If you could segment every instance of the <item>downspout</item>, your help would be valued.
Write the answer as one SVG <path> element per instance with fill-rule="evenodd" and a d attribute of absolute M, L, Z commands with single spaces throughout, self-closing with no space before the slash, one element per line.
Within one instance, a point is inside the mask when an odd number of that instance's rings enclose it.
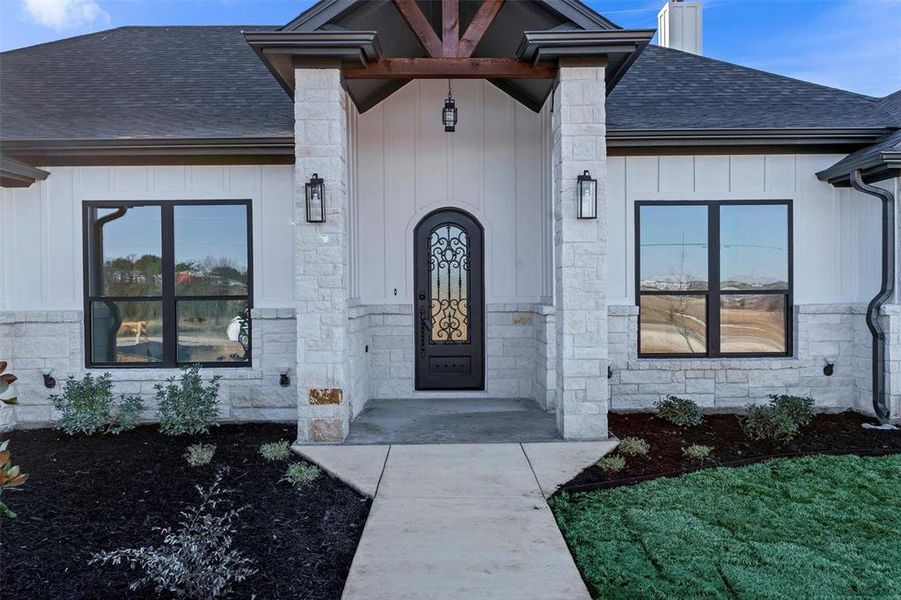
<path fill-rule="evenodd" d="M 867 325 L 872 335 L 872 399 L 874 411 L 881 423 L 885 424 L 889 422 L 890 413 L 886 404 L 885 373 L 885 354 L 886 338 L 885 333 L 878 319 L 881 308 L 894 292 L 895 266 L 895 220 L 894 195 L 887 190 L 864 183 L 860 170 L 851 171 L 849 179 L 852 188 L 860 192 L 880 198 L 882 202 L 882 250 L 881 287 L 879 292 L 868 304 L 866 319 Z"/>

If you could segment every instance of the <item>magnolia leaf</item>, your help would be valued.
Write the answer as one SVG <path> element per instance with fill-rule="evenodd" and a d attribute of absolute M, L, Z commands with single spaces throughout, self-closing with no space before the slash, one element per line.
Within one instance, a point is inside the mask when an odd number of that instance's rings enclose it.
<path fill-rule="evenodd" d="M 18 404 L 17 400 L 17 396 L 12 398 L 4 399 L 0 399 L 0 402 L 7 405 L 16 405 Z"/>
<path fill-rule="evenodd" d="M 2 373 L 6 368 L 8 363 L 5 361 L 0 361 L 0 373 Z"/>
<path fill-rule="evenodd" d="M 29 476 L 23 473 L 19 475 L 8 483 L 9 486 L 19 486 L 25 483 Z"/>
<path fill-rule="evenodd" d="M 7 449 L 9 442 L 9 440 L 5 440 L 1 442 L 0 443 L 0 451 L 3 451 Z"/>
<path fill-rule="evenodd" d="M 16 477 L 20 474 L 20 467 L 14 465 L 7 469 L 6 470 L 6 475 L 10 480 Z"/>
<path fill-rule="evenodd" d="M 17 380 L 16 376 L 10 373 L 0 375 L 0 382 L 10 385 Z"/>
<path fill-rule="evenodd" d="M 1 450 L 3 451 L 0 451 L 0 466 L 5 465 L 9 462 L 10 455 L 9 451 L 5 450 Z"/>
<path fill-rule="evenodd" d="M 16 518 L 16 514 L 9 509 L 1 500 L 0 503 L 0 516 L 11 518 Z"/>

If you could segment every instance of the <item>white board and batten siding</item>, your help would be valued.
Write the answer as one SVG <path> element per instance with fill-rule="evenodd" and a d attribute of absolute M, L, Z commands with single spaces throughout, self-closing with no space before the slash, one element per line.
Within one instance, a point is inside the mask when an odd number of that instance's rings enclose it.
<path fill-rule="evenodd" d="M 294 295 L 293 166 L 279 166 L 130 166 L 108 167 L 52 167 L 46 181 L 22 189 L 2 188 L 0 196 L 0 311 L 82 310 L 83 269 L 82 202 L 94 200 L 199 200 L 252 199 L 254 251 L 254 303 L 257 308 L 292 307 Z"/>
<path fill-rule="evenodd" d="M 845 188 L 835 188 L 817 179 L 815 173 L 840 160 L 841 155 L 778 155 L 619 156 L 608 158 L 607 203 L 609 230 L 609 304 L 634 304 L 635 202 L 645 200 L 740 200 L 783 199 L 792 200 L 794 245 L 794 303 L 802 304 L 865 303 L 878 291 L 880 283 L 880 204 L 876 199 Z"/>
<path fill-rule="evenodd" d="M 413 231 L 419 220 L 434 209 L 454 206 L 469 211 L 482 223 L 485 232 L 486 300 L 488 304 L 549 302 L 552 294 L 551 221 L 547 115 L 532 112 L 486 81 L 453 81 L 453 94 L 459 109 L 459 120 L 455 133 L 445 133 L 439 119 L 448 88 L 446 81 L 420 80 L 409 83 L 376 107 L 351 119 L 356 177 L 352 180 L 352 229 L 355 242 L 350 255 L 353 263 L 352 295 L 364 304 L 412 304 Z"/>

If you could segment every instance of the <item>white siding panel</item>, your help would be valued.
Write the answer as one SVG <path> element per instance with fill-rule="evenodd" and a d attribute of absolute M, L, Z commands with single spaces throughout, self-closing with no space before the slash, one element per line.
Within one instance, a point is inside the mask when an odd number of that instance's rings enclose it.
<path fill-rule="evenodd" d="M 4 253 L 0 278 L 0 310 L 82 310 L 82 292 L 82 202 L 92 200 L 136 200 L 251 199 L 254 224 L 254 300 L 257 307 L 284 307 L 293 304 L 293 247 L 293 166 L 286 166 L 200 168 L 200 178 L 210 190 L 191 190 L 198 167 L 191 167 L 191 177 L 185 177 L 185 167 L 50 167 L 48 179 L 28 188 L 0 190 L 0 210 L 4 216 L 0 223 L 0 250 Z"/>
<path fill-rule="evenodd" d="M 689 157 L 614 157 L 608 161 L 607 195 L 609 226 L 609 303 L 614 304 L 634 304 L 634 202 L 641 200 L 722 200 L 792 199 L 794 211 L 794 265 L 795 299 L 796 304 L 818 303 L 867 302 L 879 288 L 879 203 L 869 197 L 850 190 L 837 190 L 817 179 L 815 173 L 840 159 L 837 155 L 771 155 L 711 156 Z M 694 182 L 694 192 L 683 191 L 690 176 Z M 680 167 L 690 172 L 678 173 Z"/>
<path fill-rule="evenodd" d="M 359 116 L 355 138 L 357 163 L 354 222 L 359 224 L 357 238 L 359 245 L 353 278 L 360 283 L 356 292 L 362 303 L 404 303 L 412 301 L 412 232 L 421 218 L 434 209 L 451 206 L 470 211 L 483 225 L 486 238 L 486 289 L 488 302 L 534 302 L 549 294 L 550 260 L 545 247 L 550 221 L 542 217 L 546 207 L 544 130 L 542 117 L 520 105 L 486 81 L 454 81 L 452 90 L 460 112 L 457 131 L 445 133 L 439 116 L 447 91 L 446 81 L 421 80 L 410 83 L 376 107 Z"/>

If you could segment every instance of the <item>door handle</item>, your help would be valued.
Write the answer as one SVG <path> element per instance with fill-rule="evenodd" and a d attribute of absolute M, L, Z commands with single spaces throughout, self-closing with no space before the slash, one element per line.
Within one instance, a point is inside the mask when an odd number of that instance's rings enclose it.
<path fill-rule="evenodd" d="M 427 332 L 431 330 L 432 326 L 432 321 L 426 316 L 427 314 L 425 306 L 424 305 L 420 307 L 420 313 L 419 317 L 420 323 L 420 351 L 424 353 L 426 349 Z"/>

